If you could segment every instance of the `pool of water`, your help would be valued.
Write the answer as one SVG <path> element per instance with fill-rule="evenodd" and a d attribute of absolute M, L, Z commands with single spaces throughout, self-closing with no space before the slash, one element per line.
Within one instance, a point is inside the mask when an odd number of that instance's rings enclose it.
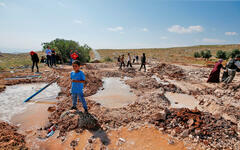
<path fill-rule="evenodd" d="M 168 101 L 169 100 L 171 104 L 171 108 L 185 108 L 194 109 L 196 106 L 199 110 L 200 109 L 198 103 L 198 101 L 192 96 L 186 94 L 182 94 L 176 93 L 166 92 L 165 95 L 167 99 L 168 97 Z"/>
<path fill-rule="evenodd" d="M 37 109 L 35 105 L 38 103 L 41 103 L 46 105 L 49 104 L 54 104 L 55 101 L 56 103 L 56 96 L 57 98 L 59 91 L 60 93 L 60 87 L 55 83 L 51 85 L 46 89 L 40 93 L 27 103 L 23 103 L 23 101 L 39 90 L 47 84 L 48 83 L 33 83 L 29 84 L 20 84 L 6 87 L 5 91 L 1 92 L 0 95 L 0 120 L 11 122 L 12 117 L 19 114 L 32 107 L 36 109 Z"/>
<path fill-rule="evenodd" d="M 124 83 L 124 79 L 113 77 L 109 77 L 111 78 L 103 78 L 103 88 L 100 90 L 94 95 L 89 98 L 97 102 L 106 107 L 113 108 L 119 108 L 129 104 L 137 99 L 136 95 L 132 92 L 131 91 L 130 87 Z"/>

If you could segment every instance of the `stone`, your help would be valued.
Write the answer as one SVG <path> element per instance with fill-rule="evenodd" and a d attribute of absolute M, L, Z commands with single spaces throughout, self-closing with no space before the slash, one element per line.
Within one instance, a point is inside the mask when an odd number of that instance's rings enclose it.
<path fill-rule="evenodd" d="M 88 143 L 93 143 L 93 141 L 90 137 L 90 139 L 88 139 Z"/>
<path fill-rule="evenodd" d="M 162 121 L 166 120 L 166 112 L 164 111 L 162 111 L 153 115 L 153 120 L 164 120 Z"/>
<path fill-rule="evenodd" d="M 168 139 L 168 144 L 173 145 L 175 143 L 174 140 L 170 139 Z"/>
<path fill-rule="evenodd" d="M 74 141 L 71 141 L 70 146 L 74 147 L 78 145 L 78 142 L 76 140 L 72 140 Z"/>
<path fill-rule="evenodd" d="M 180 136 L 183 138 L 188 137 L 189 131 L 188 129 L 187 129 L 183 131 Z"/>
<path fill-rule="evenodd" d="M 56 106 L 50 106 L 49 108 L 48 106 L 48 111 L 51 112 L 55 111 L 56 110 Z"/>
<path fill-rule="evenodd" d="M 192 118 L 187 121 L 189 122 L 187 122 L 189 127 L 193 125 L 194 124 L 194 120 Z"/>

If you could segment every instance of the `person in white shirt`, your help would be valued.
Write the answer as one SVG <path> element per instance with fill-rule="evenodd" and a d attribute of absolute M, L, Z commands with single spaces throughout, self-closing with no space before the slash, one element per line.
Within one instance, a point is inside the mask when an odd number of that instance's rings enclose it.
<path fill-rule="evenodd" d="M 240 55 L 239 55 L 234 58 L 236 59 L 231 59 L 228 63 L 226 67 L 227 68 L 228 76 L 223 82 L 227 84 L 230 83 L 231 83 L 235 76 L 236 72 L 240 70 Z"/>
<path fill-rule="evenodd" d="M 128 66 L 132 67 L 131 58 L 130 53 L 128 53 L 128 57 L 127 68 Z"/>

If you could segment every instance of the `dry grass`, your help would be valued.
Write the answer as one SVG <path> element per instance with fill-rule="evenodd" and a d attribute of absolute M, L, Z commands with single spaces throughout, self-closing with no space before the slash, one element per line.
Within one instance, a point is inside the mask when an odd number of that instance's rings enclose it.
<path fill-rule="evenodd" d="M 4 53 L 0 53 L 0 71 L 7 70 L 8 70 L 12 67 L 26 66 L 30 65 L 32 64 L 30 55 L 27 53 L 14 54 Z M 43 54 L 44 56 L 44 53 L 42 52 L 37 52 L 39 57 L 39 60 Z"/>
<path fill-rule="evenodd" d="M 207 49 L 211 51 L 214 56 L 218 50 L 230 51 L 234 49 L 240 49 L 240 44 L 235 44 L 237 45 L 204 45 L 188 47 L 184 47 L 164 48 L 159 48 L 139 49 L 99 49 L 98 51 L 102 58 L 110 57 L 116 61 L 118 56 L 125 53 L 125 57 L 129 51 L 132 55 L 137 55 L 141 56 L 143 52 L 144 53 L 145 53 L 148 59 L 152 59 L 163 62 L 177 63 L 186 64 L 197 64 L 206 65 L 214 63 L 216 59 L 213 58 L 208 61 L 206 61 L 203 59 L 199 58 L 197 59 L 193 57 L 194 52 L 199 52 L 203 50 L 207 50 Z"/>

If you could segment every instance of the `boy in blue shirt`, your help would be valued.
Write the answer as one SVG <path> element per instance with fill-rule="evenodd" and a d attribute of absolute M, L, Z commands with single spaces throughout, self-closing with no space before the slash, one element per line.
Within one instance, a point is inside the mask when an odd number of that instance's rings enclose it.
<path fill-rule="evenodd" d="M 79 97 L 79 102 L 80 100 L 82 104 L 85 111 L 86 112 L 88 112 L 88 110 L 86 102 L 84 98 L 83 91 L 83 89 L 85 81 L 85 76 L 83 72 L 81 71 L 80 70 L 80 62 L 78 61 L 74 61 L 72 64 L 74 72 L 73 70 L 70 75 L 70 76 L 72 84 L 71 85 L 72 101 L 72 105 L 73 105 L 71 109 L 75 109 L 75 110 L 77 109 L 76 104 L 77 106 L 77 100 Z"/>

